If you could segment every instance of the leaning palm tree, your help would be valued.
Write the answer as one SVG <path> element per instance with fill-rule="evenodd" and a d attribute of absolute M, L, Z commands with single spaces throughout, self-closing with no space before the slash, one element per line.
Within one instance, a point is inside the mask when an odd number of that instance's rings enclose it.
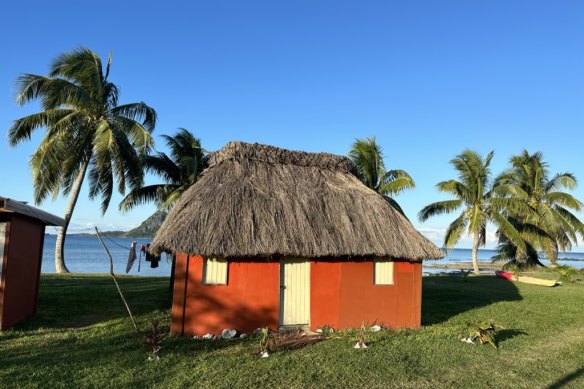
<path fill-rule="evenodd" d="M 494 197 L 490 190 L 491 176 L 490 163 L 495 152 L 490 152 L 485 159 L 472 150 L 465 150 L 450 162 L 458 172 L 459 179 L 444 181 L 437 184 L 437 189 L 442 192 L 452 194 L 455 199 L 436 202 L 424 207 L 419 214 L 419 219 L 423 222 L 433 216 L 462 210 L 458 217 L 449 225 L 444 240 L 443 246 L 446 250 L 455 246 L 465 232 L 473 237 L 472 260 L 474 273 L 479 275 L 478 256 L 478 248 L 484 246 L 486 241 L 486 227 L 488 222 L 492 222 L 498 226 L 499 230 L 519 247 L 524 248 L 524 244 L 518 232 L 514 227 L 504 216 L 503 212 L 507 209 L 521 208 L 521 203 L 517 202 L 512 199 Z"/>
<path fill-rule="evenodd" d="M 164 153 L 160 152 L 155 155 L 147 155 L 143 157 L 143 165 L 145 170 L 163 178 L 167 182 L 160 184 L 156 184 L 139 187 L 131 191 L 121 202 L 119 208 L 123 211 L 127 211 L 140 204 L 154 202 L 160 211 L 167 211 L 182 194 L 187 189 L 198 180 L 201 173 L 206 166 L 208 158 L 199 139 L 186 129 L 182 128 L 173 136 L 163 135 L 167 146 L 170 150 L 170 157 Z"/>
<path fill-rule="evenodd" d="M 523 213 L 509 213 L 508 218 L 521 233 L 528 246 L 528 252 L 523 252 L 507 242 L 504 236 L 500 236 L 500 248 L 499 259 L 511 259 L 520 265 L 528 267 L 541 264 L 538 258 L 538 251 L 543 251 L 553 264 L 557 261 L 558 252 L 571 249 L 572 245 L 577 243 L 579 237 L 584 238 L 584 225 L 572 211 L 578 212 L 582 210 L 584 204 L 564 190 L 573 190 L 578 183 L 573 173 L 560 173 L 551 178 L 548 169 L 547 164 L 543 159 L 543 155 L 539 152 L 532 154 L 525 150 L 520 154 L 510 159 L 510 168 L 498 176 L 495 182 L 495 191 L 501 196 L 517 199 L 525 204 L 529 212 Z"/>
<path fill-rule="evenodd" d="M 56 240 L 55 263 L 57 273 L 68 272 L 64 259 L 64 245 L 67 230 L 85 177 L 89 178 L 89 195 L 91 199 L 101 197 L 101 209 L 103 213 L 107 210 L 115 187 L 122 195 L 128 186 L 131 190 L 141 185 L 143 178 L 139 155 L 148 152 L 154 143 L 151 136 L 156 120 L 156 112 L 143 102 L 118 105 L 119 88 L 108 80 L 112 58 L 111 53 L 104 68 L 98 54 L 85 47 L 59 55 L 52 63 L 48 75 L 23 74 L 18 78 L 16 100 L 21 106 L 34 100 L 40 100 L 42 111 L 16 120 L 9 129 L 9 142 L 12 147 L 29 139 L 35 130 L 45 129 L 45 136 L 30 161 L 33 178 L 35 203 L 40 203 L 50 195 L 55 198 L 61 193 L 70 198 L 64 214 L 65 226 L 60 229 Z"/>
<path fill-rule="evenodd" d="M 404 214 L 403 210 L 393 197 L 406 190 L 415 188 L 415 183 L 411 176 L 403 170 L 386 170 L 384 162 L 383 150 L 374 138 L 356 139 L 349 152 L 349 157 L 354 163 L 356 170 L 356 174 L 361 181 L 368 187 L 383 196 L 395 209 Z"/>

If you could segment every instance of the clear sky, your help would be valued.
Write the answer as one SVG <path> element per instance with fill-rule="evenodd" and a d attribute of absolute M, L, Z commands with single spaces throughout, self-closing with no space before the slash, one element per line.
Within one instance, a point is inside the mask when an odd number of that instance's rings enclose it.
<path fill-rule="evenodd" d="M 552 172 L 571 171 L 584 182 L 584 2 L 580 1 L 250 1 L 117 1 L 92 2 L 76 1 L 12 1 L 4 3 L 0 15 L 0 129 L 0 195 L 32 202 L 32 187 L 28 159 L 40 141 L 41 132 L 29 142 L 9 150 L 5 131 L 13 120 L 38 110 L 35 104 L 19 107 L 14 101 L 14 82 L 21 72 L 45 74 L 52 59 L 61 52 L 85 45 L 105 57 L 113 50 L 111 79 L 121 87 L 121 103 L 143 100 L 157 110 L 160 119 L 154 135 L 173 134 L 179 126 L 193 131 L 210 151 L 218 149 L 231 140 L 266 143 L 286 148 L 346 154 L 355 138 L 375 135 L 385 151 L 387 167 L 407 170 L 417 182 L 417 189 L 396 198 L 417 227 L 438 243 L 451 217 L 438 217 L 422 224 L 415 219 L 419 210 L 428 203 L 446 198 L 433 188 L 438 181 L 455 177 L 447 161 L 467 147 L 485 154 L 495 149 L 494 172 L 502 170 L 511 155 L 525 149 L 543 151 Z M 105 229 L 127 229 L 137 225 L 154 211 L 154 206 L 144 206 L 121 216 L 116 207 L 122 197 L 116 196 L 105 216 L 100 215 L 99 202 L 90 203 L 84 190 L 73 218 L 74 227 L 97 225 Z M 45 201 L 40 208 L 62 215 L 65 200 Z M 584 200 L 583 185 L 574 194 Z M 156 177 L 148 177 L 148 183 L 157 182 Z M 156 148 L 165 151 L 161 141 Z"/>

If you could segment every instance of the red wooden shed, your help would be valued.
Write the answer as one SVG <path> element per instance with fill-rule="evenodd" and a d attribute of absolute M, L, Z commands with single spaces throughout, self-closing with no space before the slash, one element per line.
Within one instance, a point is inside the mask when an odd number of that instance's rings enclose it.
<path fill-rule="evenodd" d="M 63 226 L 65 220 L 20 202 L 6 198 L 0 196 L 0 330 L 6 329 L 36 313 L 45 231 L 45 226 Z"/>
<path fill-rule="evenodd" d="M 301 326 L 313 329 L 326 325 L 339 329 L 360 326 L 362 322 L 381 324 L 390 327 L 418 327 L 421 322 L 421 260 L 443 258 L 442 252 L 415 229 L 408 220 L 382 197 L 362 184 L 353 173 L 355 167 L 348 158 L 329 154 L 291 151 L 265 145 L 232 142 L 211 156 L 209 166 L 198 181 L 182 195 L 155 236 L 151 251 L 176 253 L 171 331 L 176 334 L 194 335 L 217 334 L 227 327 L 246 332 L 266 326 L 273 330 L 288 326 Z"/>

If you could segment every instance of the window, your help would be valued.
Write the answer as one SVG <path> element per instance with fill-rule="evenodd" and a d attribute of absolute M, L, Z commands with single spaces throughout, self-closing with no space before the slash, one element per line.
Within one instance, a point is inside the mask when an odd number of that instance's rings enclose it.
<path fill-rule="evenodd" d="M 204 258 L 203 277 L 203 283 L 213 285 L 226 285 L 227 283 L 228 264 L 225 259 L 217 258 Z"/>
<path fill-rule="evenodd" d="M 394 262 L 385 260 L 374 260 L 374 285 L 393 285 Z"/>

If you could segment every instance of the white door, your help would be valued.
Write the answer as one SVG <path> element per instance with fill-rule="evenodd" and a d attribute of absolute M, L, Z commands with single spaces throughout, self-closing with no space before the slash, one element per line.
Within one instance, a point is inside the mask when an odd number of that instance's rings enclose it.
<path fill-rule="evenodd" d="M 280 269 L 280 324 L 284 326 L 304 326 L 309 325 L 310 321 L 310 262 L 303 260 L 293 260 L 288 259 L 281 260 Z"/>

